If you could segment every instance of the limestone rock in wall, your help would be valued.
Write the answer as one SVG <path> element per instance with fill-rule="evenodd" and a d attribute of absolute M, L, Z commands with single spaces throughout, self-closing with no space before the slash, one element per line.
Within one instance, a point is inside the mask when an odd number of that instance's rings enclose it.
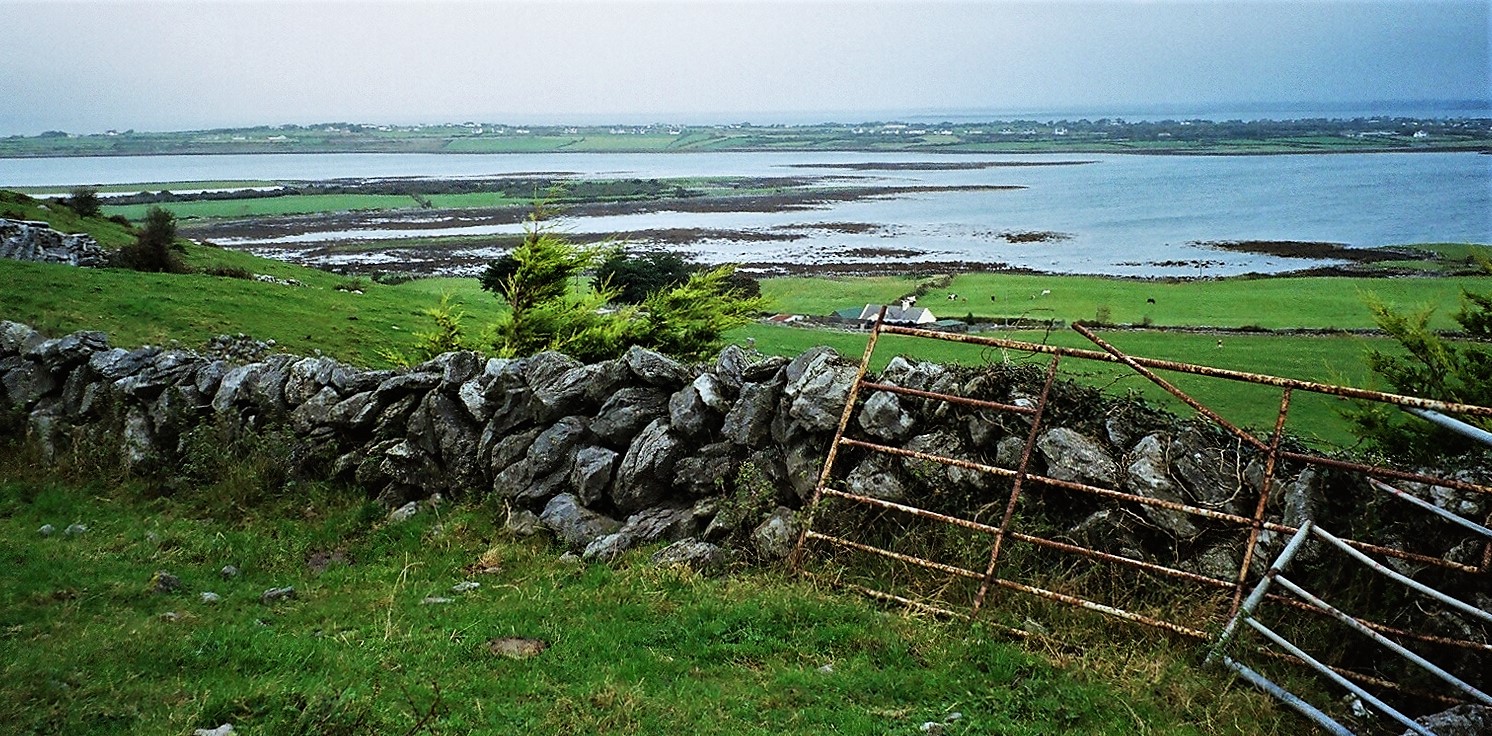
<path fill-rule="evenodd" d="M 849 391 L 857 372 L 857 367 L 848 363 L 831 348 L 821 347 L 811 349 L 792 361 L 785 370 L 786 385 L 783 392 L 789 401 L 788 415 L 804 428 L 814 431 L 831 432 L 837 428 Z"/>
<path fill-rule="evenodd" d="M 675 465 L 688 449 L 670 429 L 666 419 L 660 418 L 649 424 L 633 442 L 621 461 L 611 493 L 613 503 L 622 511 L 633 512 L 647 507 L 667 496 Z"/>
<path fill-rule="evenodd" d="M 587 509 L 572 494 L 561 494 L 556 496 L 547 503 L 540 517 L 541 523 L 555 534 L 558 539 L 573 549 L 582 550 L 596 539 L 616 531 L 621 527 L 621 523 L 607 516 Z"/>
<path fill-rule="evenodd" d="M 1119 475 L 1119 467 L 1101 442 L 1065 427 L 1058 427 L 1041 434 L 1036 444 L 1046 460 L 1049 477 L 1108 488 L 1116 487 Z"/>
<path fill-rule="evenodd" d="M 7 219 L 0 219 L 0 258 L 25 261 L 63 264 L 75 266 L 96 267 L 107 265 L 107 253 L 91 236 L 84 234 L 65 234 L 55 230 L 47 223 L 43 222 Z"/>
<path fill-rule="evenodd" d="M 1180 504 L 1182 500 L 1170 476 L 1170 468 L 1166 453 L 1169 446 L 1168 438 L 1161 433 L 1147 435 L 1137 444 L 1132 454 L 1132 459 L 1125 471 L 1125 490 L 1136 495 Z M 1190 538 L 1199 534 L 1200 530 L 1193 521 L 1192 515 L 1185 512 L 1144 504 L 1140 509 L 1143 514 L 1158 526 L 1179 537 Z"/>

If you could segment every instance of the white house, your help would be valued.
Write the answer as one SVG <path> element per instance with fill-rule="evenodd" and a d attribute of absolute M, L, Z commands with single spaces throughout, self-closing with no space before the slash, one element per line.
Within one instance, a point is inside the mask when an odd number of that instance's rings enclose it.
<path fill-rule="evenodd" d="M 937 319 L 929 309 L 913 306 L 913 300 L 903 300 L 900 305 L 886 305 L 885 324 L 920 325 L 933 323 Z M 868 325 L 874 322 L 878 319 L 882 305 L 876 304 L 866 304 L 859 316 L 859 320 Z"/>

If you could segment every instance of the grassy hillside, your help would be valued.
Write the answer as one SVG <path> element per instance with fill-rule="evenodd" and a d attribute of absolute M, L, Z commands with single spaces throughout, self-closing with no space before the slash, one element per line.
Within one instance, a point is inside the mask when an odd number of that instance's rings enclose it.
<path fill-rule="evenodd" d="M 115 248 L 130 244 L 135 240 L 132 228 L 125 224 L 101 218 L 84 218 L 69 208 L 61 204 L 40 201 L 14 191 L 0 190 L 0 218 L 49 222 L 54 229 L 66 233 L 88 233 L 106 248 Z"/>
<path fill-rule="evenodd" d="M 187 346 L 199 346 L 214 335 L 244 332 L 258 339 L 273 339 L 285 350 L 308 355 L 315 350 L 363 366 L 386 366 L 381 350 L 403 350 L 414 344 L 414 333 L 430 329 L 431 321 L 423 312 L 439 303 L 441 292 L 450 290 L 474 327 L 493 319 L 501 308 L 500 302 L 479 289 L 474 280 L 428 280 L 393 286 L 352 279 L 230 251 L 195 247 L 188 250 L 188 261 L 196 266 L 229 264 L 285 279 L 297 279 L 301 287 L 197 274 L 149 274 L 110 269 L 77 269 L 64 266 L 0 261 L 0 291 L 4 296 L 0 318 L 27 323 L 56 336 L 80 329 L 104 330 L 116 345 L 164 344 L 174 339 Z M 363 288 L 363 294 L 337 289 L 338 285 Z"/>
<path fill-rule="evenodd" d="M 7 733 L 181 734 L 230 722 L 243 734 L 498 733 L 561 734 L 917 734 L 924 722 L 946 723 L 946 734 L 1280 734 L 1297 732 L 1300 723 L 1262 695 L 1192 665 L 1190 649 L 1153 635 L 1097 635 L 1091 647 L 1064 653 L 1064 667 L 976 624 L 919 619 L 884 611 L 773 569 L 740 570 L 717 578 L 647 565 L 645 549 L 611 567 L 567 561 L 542 540 L 516 541 L 499 531 L 503 509 L 489 504 L 446 506 L 398 524 L 354 490 L 277 481 L 271 446 L 239 464 L 190 457 L 217 471 L 178 495 L 145 480 L 104 480 L 105 468 L 40 462 L 15 448 L 0 448 L 0 547 L 13 552 L 0 573 L 0 716 Z M 495 655 L 488 642 L 505 637 L 539 638 L 549 647 L 526 660 Z M 266 589 L 293 585 L 294 599 L 264 603 Z M 178 578 L 179 588 L 157 590 L 158 570 Z M 463 580 L 479 583 L 474 591 L 452 592 Z M 60 531 L 75 522 L 88 528 L 76 536 Z"/>

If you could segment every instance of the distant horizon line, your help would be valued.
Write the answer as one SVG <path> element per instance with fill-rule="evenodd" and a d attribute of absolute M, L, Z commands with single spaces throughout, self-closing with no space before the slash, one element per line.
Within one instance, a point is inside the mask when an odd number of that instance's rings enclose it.
<path fill-rule="evenodd" d="M 6 137 L 33 137 L 56 132 L 85 136 L 124 131 L 139 133 L 174 133 L 336 125 L 422 127 L 459 126 L 469 124 L 521 127 L 682 125 L 691 126 L 748 125 L 755 127 L 774 126 L 849 125 L 875 123 L 989 123 L 1004 122 L 1121 119 L 1131 122 L 1158 122 L 1163 120 L 1260 121 L 1281 122 L 1310 119 L 1349 119 L 1377 117 L 1432 119 L 1461 118 L 1492 118 L 1492 99 L 1452 99 L 1310 102 L 1293 101 L 1216 103 L 1138 103 L 1086 108 L 1057 106 L 1042 108 L 950 107 L 806 111 L 638 113 L 513 114 L 511 122 L 464 115 L 450 115 L 446 120 L 320 120 L 312 122 L 244 123 L 183 123 L 186 127 L 161 128 L 113 127 L 91 131 L 69 131 L 62 125 L 31 133 L 5 133 Z M 1311 113 L 1275 118 L 1264 114 Z"/>

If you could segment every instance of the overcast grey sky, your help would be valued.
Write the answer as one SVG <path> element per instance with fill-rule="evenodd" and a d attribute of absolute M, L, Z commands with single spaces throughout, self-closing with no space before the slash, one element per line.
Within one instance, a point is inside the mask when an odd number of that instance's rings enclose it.
<path fill-rule="evenodd" d="M 215 126 L 343 121 L 374 122 L 625 120 L 745 120 L 765 123 L 816 112 L 826 119 L 902 110 L 1119 110 L 1155 103 L 1186 108 L 1262 102 L 1355 104 L 1373 100 L 1492 99 L 1492 64 L 1489 60 L 1492 0 L 1287 0 L 1150 0 L 801 1 L 613 0 L 530 2 L 460 0 L 297 2 L 201 1 L 27 2 L 0 0 L 0 134 L 117 129 L 167 130 Z"/>

